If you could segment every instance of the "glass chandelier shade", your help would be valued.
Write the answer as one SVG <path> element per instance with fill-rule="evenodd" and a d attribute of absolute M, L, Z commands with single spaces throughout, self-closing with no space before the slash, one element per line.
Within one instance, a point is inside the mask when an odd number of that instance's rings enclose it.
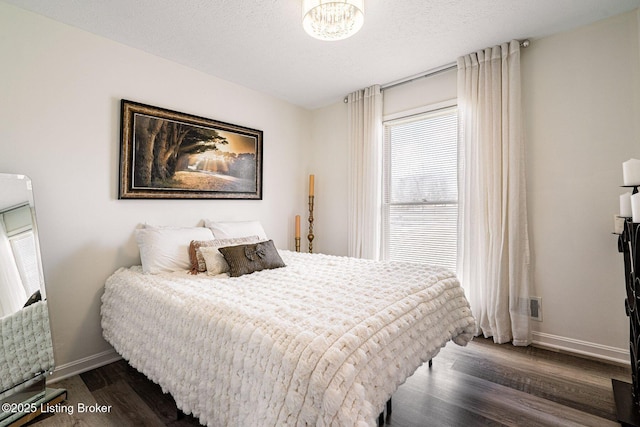
<path fill-rule="evenodd" d="M 303 0 L 303 27 L 308 34 L 317 39 L 331 41 L 344 39 L 349 37 L 359 31 L 363 24 L 364 20 L 364 0 Z"/>

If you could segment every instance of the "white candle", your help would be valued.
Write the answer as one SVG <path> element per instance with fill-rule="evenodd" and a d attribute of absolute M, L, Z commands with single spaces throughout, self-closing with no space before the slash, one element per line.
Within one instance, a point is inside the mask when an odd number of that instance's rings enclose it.
<path fill-rule="evenodd" d="M 624 227 L 625 219 L 617 215 L 614 215 L 614 233 L 617 234 L 622 234 L 624 230 Z"/>
<path fill-rule="evenodd" d="M 621 195 L 620 196 L 620 216 L 623 217 L 632 217 L 631 198 L 631 194 L 632 193 L 628 192 Z"/>
<path fill-rule="evenodd" d="M 640 223 L 640 193 L 636 193 L 631 196 L 632 218 L 634 219 L 632 219 L 634 223 Z"/>
<path fill-rule="evenodd" d="M 624 185 L 640 185 L 640 160 L 633 158 L 623 163 L 623 181 Z"/>

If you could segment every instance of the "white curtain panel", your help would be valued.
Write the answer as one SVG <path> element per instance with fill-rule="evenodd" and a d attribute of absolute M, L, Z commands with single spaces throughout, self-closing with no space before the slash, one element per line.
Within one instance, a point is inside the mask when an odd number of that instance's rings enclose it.
<path fill-rule="evenodd" d="M 13 313 L 22 308 L 28 299 L 18 270 L 2 216 L 0 214 L 0 318 Z"/>
<path fill-rule="evenodd" d="M 458 95 L 460 143 L 459 194 L 459 254 L 458 274 L 466 291 L 479 328 L 477 333 L 492 338 L 497 344 L 512 341 L 514 345 L 527 345 L 531 342 L 529 297 L 530 281 L 530 254 L 527 219 L 520 77 L 520 46 L 518 40 L 458 58 Z"/>
<path fill-rule="evenodd" d="M 348 238 L 348 255 L 357 258 L 379 259 L 381 232 L 381 213 L 382 123 L 382 93 L 378 84 L 365 89 L 348 94 L 349 169 L 348 208 L 349 221 Z"/>

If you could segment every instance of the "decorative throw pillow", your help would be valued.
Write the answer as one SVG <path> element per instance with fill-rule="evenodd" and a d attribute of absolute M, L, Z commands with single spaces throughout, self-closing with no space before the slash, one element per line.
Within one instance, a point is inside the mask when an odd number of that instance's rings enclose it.
<path fill-rule="evenodd" d="M 272 240 L 262 242 L 228 247 L 223 247 L 219 249 L 230 268 L 229 273 L 231 277 L 237 277 L 266 269 L 280 268 L 285 266 Z"/>
<path fill-rule="evenodd" d="M 42 300 L 40 290 L 38 290 L 32 294 L 24 305 L 23 308 L 25 308 L 37 302 Z"/>
<path fill-rule="evenodd" d="M 206 244 L 199 245 L 195 252 L 198 271 L 192 274 L 205 271 L 210 275 L 215 275 L 229 271 L 229 267 L 223 256 L 218 250 L 219 248 L 224 247 L 250 243 L 258 243 L 261 239 L 257 236 L 250 236 L 246 237 L 229 239 L 217 239 L 205 242 L 202 242 Z M 196 246 L 193 241 L 191 246 Z"/>
<path fill-rule="evenodd" d="M 206 271 L 206 266 L 205 261 L 200 251 L 200 248 L 212 246 L 216 240 L 211 240 L 203 241 L 191 240 L 189 247 L 190 274 L 197 274 Z"/>

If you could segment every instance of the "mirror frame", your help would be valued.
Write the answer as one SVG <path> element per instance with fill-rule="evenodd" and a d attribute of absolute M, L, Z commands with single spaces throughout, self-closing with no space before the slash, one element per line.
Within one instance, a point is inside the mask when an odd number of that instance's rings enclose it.
<path fill-rule="evenodd" d="M 16 340 L 11 342 L 25 342 L 23 346 L 12 345 L 13 349 L 0 348 L 0 357 L 10 369 L 15 369 L 11 360 L 21 360 L 15 365 L 23 365 L 25 356 L 29 359 L 30 367 L 18 373 L 21 379 L 13 378 L 13 385 L 9 380 L 0 388 L 0 402 L 13 404 L 38 403 L 46 399 L 46 377 L 53 372 L 55 364 L 48 311 L 44 275 L 32 183 L 31 179 L 25 175 L 0 173 L 0 198 L 7 198 L 2 209 L 2 213 L 24 206 L 29 206 L 32 230 L 35 247 L 36 264 L 38 271 L 38 278 L 41 300 L 29 305 L 25 300 L 25 306 L 14 312 L 0 317 L 0 330 L 10 327 Z M 10 425 L 28 414 L 14 411 L 0 411 L 0 426 Z M 21 324 L 19 317 L 24 313 L 37 322 L 30 328 L 15 328 L 14 324 Z M 20 185 L 16 184 L 16 191 L 8 190 L 9 182 L 18 182 L 23 181 L 24 197 L 15 196 L 20 192 Z M 32 329 L 32 335 L 38 330 L 48 335 L 42 340 L 33 339 L 33 335 L 28 336 L 28 329 Z M 43 351 L 47 353 L 45 359 L 41 358 Z M 33 346 L 26 345 L 33 341 Z M 6 190 L 3 194 L 3 184 Z"/>

